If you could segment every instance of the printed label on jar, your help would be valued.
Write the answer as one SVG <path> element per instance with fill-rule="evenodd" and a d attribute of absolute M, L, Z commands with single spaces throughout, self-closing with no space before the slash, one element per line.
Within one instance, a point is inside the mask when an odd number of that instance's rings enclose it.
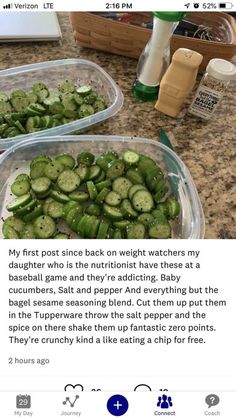
<path fill-rule="evenodd" d="M 197 91 L 197 92 L 190 107 L 188 112 L 192 114 L 200 117 L 207 120 L 210 119 L 210 118 L 215 111 L 223 95 L 222 93 L 208 88 L 202 85 L 201 85 Z"/>

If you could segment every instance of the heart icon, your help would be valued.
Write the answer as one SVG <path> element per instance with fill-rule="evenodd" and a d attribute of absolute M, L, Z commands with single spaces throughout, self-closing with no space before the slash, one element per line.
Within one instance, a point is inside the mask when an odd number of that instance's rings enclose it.
<path fill-rule="evenodd" d="M 76 385 L 71 384 L 67 384 L 64 388 L 64 391 L 70 391 L 74 390 L 78 391 L 79 388 L 79 391 L 84 391 L 84 388 L 82 384 L 74 384 Z"/>

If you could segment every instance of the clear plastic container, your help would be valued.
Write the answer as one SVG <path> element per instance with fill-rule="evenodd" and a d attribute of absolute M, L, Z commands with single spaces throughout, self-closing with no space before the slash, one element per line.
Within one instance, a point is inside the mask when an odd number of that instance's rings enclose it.
<path fill-rule="evenodd" d="M 93 86 L 100 95 L 104 96 L 108 107 L 104 110 L 86 118 L 77 120 L 67 124 L 52 128 L 32 134 L 22 135 L 12 138 L 0 139 L 0 149 L 4 150 L 24 139 L 39 137 L 47 139 L 51 136 L 62 135 L 78 132 L 103 121 L 113 116 L 119 111 L 123 104 L 123 96 L 121 91 L 113 80 L 101 67 L 94 63 L 86 60 L 78 59 L 67 59 L 61 60 L 45 62 L 22 66 L 0 71 L 0 90 L 8 94 L 15 89 L 21 89 L 30 90 L 33 83 L 38 81 L 42 81 L 48 85 L 50 89 L 54 89 L 58 86 L 58 81 L 68 79 L 78 84 L 89 84 Z"/>
<path fill-rule="evenodd" d="M 5 209 L 8 202 L 12 199 L 9 186 L 12 182 L 19 171 L 25 171 L 29 166 L 30 161 L 36 156 L 40 154 L 45 154 L 50 156 L 54 156 L 61 153 L 69 153 L 76 155 L 82 151 L 89 151 L 97 155 L 109 150 L 114 150 L 120 153 L 124 152 L 127 148 L 149 156 L 157 162 L 167 175 L 169 186 L 173 193 L 179 201 L 181 205 L 181 213 L 178 220 L 173 222 L 173 238 L 184 239 L 199 239 L 204 237 L 205 225 L 203 211 L 196 188 L 188 170 L 179 157 L 171 150 L 158 142 L 146 139 L 114 136 L 83 136 L 52 137 L 43 139 L 32 138 L 17 145 L 9 149 L 0 156 L 0 213 L 2 218 L 9 216 Z"/>

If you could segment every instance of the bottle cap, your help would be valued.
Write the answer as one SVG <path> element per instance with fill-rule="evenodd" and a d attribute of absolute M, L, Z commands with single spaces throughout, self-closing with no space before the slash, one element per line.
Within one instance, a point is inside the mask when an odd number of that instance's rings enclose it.
<path fill-rule="evenodd" d="M 236 75 L 236 69 L 235 65 L 228 61 L 221 59 L 216 58 L 211 60 L 210 61 L 207 66 L 206 70 L 210 76 L 222 81 L 229 81 L 233 79 Z"/>
<path fill-rule="evenodd" d="M 177 22 L 182 20 L 186 15 L 186 13 L 184 12 L 160 12 L 157 11 L 153 12 L 154 16 L 158 17 L 159 19 L 171 22 Z"/>

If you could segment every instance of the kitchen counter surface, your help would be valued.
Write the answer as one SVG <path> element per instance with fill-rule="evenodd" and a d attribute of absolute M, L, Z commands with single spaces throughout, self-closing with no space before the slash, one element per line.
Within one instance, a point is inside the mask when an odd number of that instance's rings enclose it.
<path fill-rule="evenodd" d="M 75 45 L 68 15 L 64 13 L 60 13 L 59 18 L 63 36 L 62 44 L 55 43 L 5 44 L 0 44 L 0 69 L 43 61 L 70 58 L 83 58 L 93 61 L 103 67 L 113 78 L 122 90 L 125 99 L 123 108 L 114 118 L 86 132 L 92 134 L 123 135 L 137 137 L 144 137 L 158 140 L 158 131 L 160 127 L 164 127 L 170 138 L 177 153 L 185 163 L 190 171 L 199 193 L 206 219 L 206 238 L 236 238 L 236 88 L 236 81 L 232 84 L 213 120 L 207 123 L 186 115 L 178 119 L 173 119 L 153 110 L 153 104 L 137 102 L 131 97 L 130 92 L 132 83 L 135 78 L 137 61 L 135 60 L 87 49 L 82 49 Z"/>

